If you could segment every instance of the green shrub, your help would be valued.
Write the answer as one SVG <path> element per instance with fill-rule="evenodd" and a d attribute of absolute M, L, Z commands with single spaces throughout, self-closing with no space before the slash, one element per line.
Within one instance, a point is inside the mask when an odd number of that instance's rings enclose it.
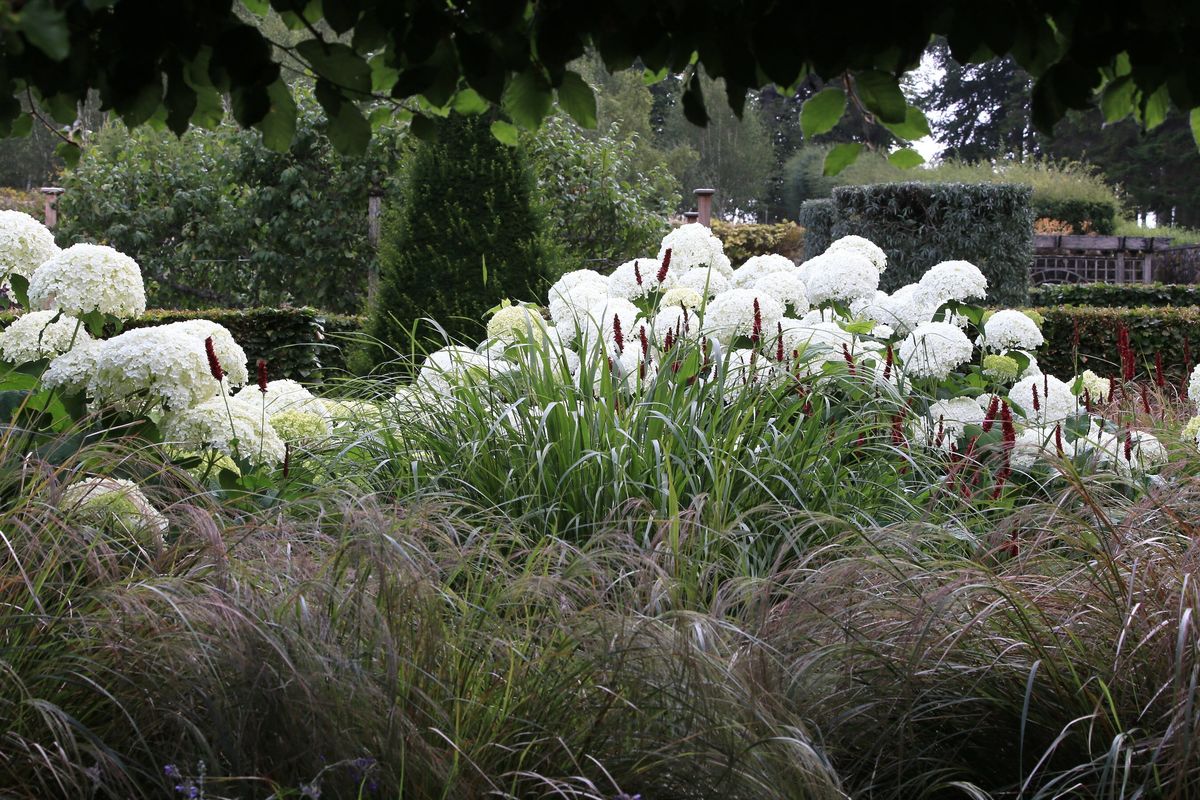
<path fill-rule="evenodd" d="M 1039 366 L 1045 371 L 1064 378 L 1088 368 L 1103 376 L 1115 375 L 1119 367 L 1117 339 L 1121 326 L 1129 330 L 1130 342 L 1142 366 L 1143 374 L 1152 374 L 1155 355 L 1160 353 L 1165 373 L 1176 384 L 1187 374 L 1189 352 L 1200 345 L 1200 307 L 1173 308 L 1098 308 L 1083 306 L 1038 307 L 1045 320 L 1042 330 L 1047 343 L 1038 352 Z"/>
<path fill-rule="evenodd" d="M 1108 202 L 1070 198 L 1059 199 L 1035 196 L 1032 201 L 1036 219 L 1046 219 L 1061 222 L 1069 225 L 1073 234 L 1089 234 L 1112 235 L 1116 229 L 1116 216 L 1117 208 Z"/>
<path fill-rule="evenodd" d="M 551 270 L 555 274 L 586 267 L 604 272 L 635 256 L 656 253 L 661 239 L 668 231 L 667 218 L 681 202 L 674 177 L 661 165 L 653 166 L 647 175 L 638 172 L 636 140 L 619 136 L 615 125 L 603 134 L 590 137 L 569 118 L 553 116 L 527 142 L 530 165 L 537 179 L 535 211 L 543 222 L 547 250 L 559 264 Z"/>
<path fill-rule="evenodd" d="M 753 256 L 772 253 L 786 256 L 797 262 L 804 260 L 805 246 L 805 230 L 791 221 L 772 224 L 734 224 L 715 218 L 712 222 L 712 232 L 722 241 L 725 253 L 734 265 L 740 265 Z"/>
<path fill-rule="evenodd" d="M 1200 286 L 1189 284 L 1065 284 L 1036 286 L 1029 289 L 1029 304 L 1041 306 L 1076 305 L 1109 308 L 1115 307 L 1160 306 L 1189 306 L 1200 305 Z"/>
<path fill-rule="evenodd" d="M 265 148 L 257 131 L 243 131 L 230 120 L 211 131 L 194 127 L 181 137 L 144 127 L 131 132 L 116 123 L 103 128 L 88 144 L 78 165 L 64 174 L 60 223 L 56 233 L 60 246 L 86 240 L 108 244 L 138 260 L 145 274 L 149 302 L 156 307 L 192 308 L 308 304 L 345 312 L 358 312 L 375 252 L 368 239 L 368 188 L 375 182 L 388 191 L 403 146 L 396 127 L 382 129 L 362 158 L 337 155 L 325 132 L 324 117 L 314 99 L 302 93 L 296 132 L 288 152 L 278 153 Z"/>
<path fill-rule="evenodd" d="M 804 252 L 809 258 L 823 253 L 832 241 L 832 232 L 834 221 L 834 210 L 833 201 L 828 199 L 803 201 L 798 218 L 799 225 L 804 229 L 804 240 L 803 244 Z"/>
<path fill-rule="evenodd" d="M 887 292 L 917 281 L 928 268 L 942 261 L 962 259 L 976 264 L 989 280 L 988 300 L 1001 305 L 1018 305 L 1026 301 L 1028 267 L 1033 259 L 1030 190 L 1027 186 L 1004 184 L 897 183 L 837 188 L 833 193 L 833 214 L 832 239 L 854 234 L 866 237 L 886 250 L 889 262 L 879 287 Z"/>
<path fill-rule="evenodd" d="M 385 215 L 380 255 L 381 279 L 379 298 L 371 316 L 370 333 L 384 345 L 403 353 L 416 341 L 442 340 L 440 331 L 419 321 L 430 317 L 453 339 L 480 338 L 485 312 L 507 297 L 518 299 L 532 297 L 547 278 L 539 223 L 531 207 L 532 177 L 519 149 L 504 146 L 492 134 L 486 117 L 454 114 L 438 123 L 438 140 L 421 143 L 414 156 L 402 210 Z M 378 357 L 385 360 L 395 355 L 380 347 Z"/>

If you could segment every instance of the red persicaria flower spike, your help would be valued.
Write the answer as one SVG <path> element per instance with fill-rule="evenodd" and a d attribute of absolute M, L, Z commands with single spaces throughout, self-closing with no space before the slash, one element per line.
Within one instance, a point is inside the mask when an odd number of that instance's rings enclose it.
<path fill-rule="evenodd" d="M 1124 456 L 1127 462 L 1132 462 L 1132 457 L 1133 439 L 1131 429 L 1127 428 L 1124 440 Z"/>
<path fill-rule="evenodd" d="M 644 325 L 639 327 L 639 341 L 642 353 L 643 360 L 649 359 L 649 345 L 645 327 Z"/>
<path fill-rule="evenodd" d="M 998 395 L 993 395 L 989 403 L 982 426 L 983 432 L 988 433 L 992 428 L 999 413 L 1000 399 Z"/>
<path fill-rule="evenodd" d="M 1049 390 L 1048 379 L 1049 375 L 1047 373 L 1043 375 L 1044 379 L 1043 386 L 1043 397 L 1049 400 Z"/>
<path fill-rule="evenodd" d="M 1156 351 L 1155 356 L 1155 383 L 1160 389 L 1166 387 L 1166 381 L 1163 366 L 1163 361 L 1161 351 Z"/>
<path fill-rule="evenodd" d="M 1149 400 L 1147 384 L 1143 383 L 1141 386 L 1140 398 L 1142 403 L 1143 409 L 1146 414 L 1151 414 L 1151 408 Z"/>
<path fill-rule="evenodd" d="M 681 366 L 681 361 L 673 361 L 671 367 L 673 374 L 677 374 Z"/>
<path fill-rule="evenodd" d="M 689 314 L 688 309 L 685 305 L 683 308 L 682 320 L 683 318 L 683 330 L 686 334 L 689 328 Z"/>
<path fill-rule="evenodd" d="M 640 272 L 639 262 L 635 260 L 634 265 L 634 270 L 636 282 L 638 286 L 642 286 L 644 281 Z"/>
<path fill-rule="evenodd" d="M 224 378 L 225 373 L 220 363 L 216 353 L 213 338 L 210 336 L 205 339 L 205 349 L 210 373 L 215 380 L 220 381 Z"/>
<path fill-rule="evenodd" d="M 844 359 L 848 366 L 849 373 L 853 378 L 855 375 L 855 362 L 847 344 L 843 342 L 842 346 Z"/>
<path fill-rule="evenodd" d="M 890 377 L 894 361 L 894 355 L 892 345 L 888 344 L 886 349 L 885 364 L 883 375 L 884 380 L 888 380 Z"/>
<path fill-rule="evenodd" d="M 941 446 L 945 436 L 944 419 L 944 415 L 939 415 L 939 418 L 934 445 L 935 449 Z"/>
<path fill-rule="evenodd" d="M 285 453 L 282 468 L 282 472 L 284 479 L 288 478 L 290 471 L 291 448 L 290 443 L 285 442 Z"/>
<path fill-rule="evenodd" d="M 268 380 L 267 363 L 265 359 L 259 358 L 256 363 L 257 373 L 257 382 L 258 388 L 261 393 L 266 394 L 268 390 Z"/>
<path fill-rule="evenodd" d="M 645 380 L 646 374 L 646 362 L 642 360 L 639 364 L 639 380 Z"/>
<path fill-rule="evenodd" d="M 1056 423 L 1054 435 L 1055 435 L 1055 443 L 1058 456 L 1063 458 L 1064 452 L 1061 423 Z"/>
<path fill-rule="evenodd" d="M 1085 387 L 1083 391 L 1083 397 L 1085 409 L 1089 414 L 1093 411 L 1091 398 L 1089 389 Z"/>
<path fill-rule="evenodd" d="M 664 350 L 667 351 L 671 350 L 674 344 L 674 337 L 672 329 L 668 329 L 664 341 Z"/>
<path fill-rule="evenodd" d="M 672 254 L 672 249 L 668 248 L 665 252 L 662 263 L 656 277 L 657 282 L 661 285 L 665 280 L 667 276 Z"/>
<path fill-rule="evenodd" d="M 1011 410 L 1007 402 L 1002 402 L 1000 409 L 1000 414 L 1004 447 L 1006 454 L 1011 451 L 1015 444 L 1016 436 Z"/>
<path fill-rule="evenodd" d="M 623 353 L 624 349 L 624 337 L 620 320 L 618 313 L 613 315 L 613 332 L 614 342 L 616 345 L 618 353 Z"/>
<path fill-rule="evenodd" d="M 785 359 L 783 336 L 782 327 L 781 323 L 777 323 L 776 361 L 782 363 Z"/>
<path fill-rule="evenodd" d="M 1035 412 L 1040 411 L 1040 405 L 1038 391 L 1035 383 L 1034 385 L 1031 385 L 1032 401 L 1033 408 Z"/>
<path fill-rule="evenodd" d="M 762 335 L 762 319 L 759 300 L 756 296 L 753 302 L 753 324 L 751 336 L 751 340 L 752 344 L 757 345 L 761 339 Z"/>

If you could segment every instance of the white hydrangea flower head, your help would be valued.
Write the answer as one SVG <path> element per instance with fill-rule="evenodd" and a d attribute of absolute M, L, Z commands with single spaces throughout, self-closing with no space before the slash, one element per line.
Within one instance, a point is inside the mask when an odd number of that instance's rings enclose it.
<path fill-rule="evenodd" d="M 30 280 L 29 299 L 34 308 L 56 309 L 79 316 L 95 311 L 124 320 L 139 317 L 146 311 L 146 299 L 141 270 L 134 260 L 110 247 L 90 244 L 77 244 L 57 253 L 38 267 Z"/>
<path fill-rule="evenodd" d="M 269 423 L 286 443 L 309 445 L 328 438 L 332 434 L 333 424 L 327 413 L 318 414 L 294 409 L 289 409 L 269 416 Z"/>
<path fill-rule="evenodd" d="M 467 385 L 485 380 L 490 376 L 506 372 L 512 366 L 504 360 L 475 352 L 465 347 L 457 346 L 449 346 L 429 354 L 423 363 L 416 379 L 417 389 L 439 395 L 447 395 L 456 386 Z"/>
<path fill-rule="evenodd" d="M 608 279 L 608 290 L 610 296 L 632 300 L 637 300 L 668 289 L 675 284 L 676 271 L 669 268 L 661 284 L 657 278 L 662 262 L 646 257 L 626 262 L 617 267 Z"/>
<path fill-rule="evenodd" d="M 549 326 L 544 329 L 544 337 L 540 344 L 541 351 L 545 353 L 553 368 L 562 368 L 568 375 L 576 371 L 580 363 L 580 356 L 568 344 L 560 329 L 553 326 Z M 533 353 L 538 357 L 539 367 L 542 363 L 540 355 Z"/>
<path fill-rule="evenodd" d="M 751 257 L 733 273 L 733 285 L 739 288 L 748 288 L 752 286 L 763 276 L 775 273 L 798 273 L 797 265 L 790 259 L 784 256 L 776 254 L 766 254 Z"/>
<path fill-rule="evenodd" d="M 653 322 L 653 339 L 660 347 L 665 345 L 666 336 L 669 331 L 673 341 L 697 340 L 702 329 L 701 320 L 696 311 L 682 306 L 661 306 Z"/>
<path fill-rule="evenodd" d="M 799 315 L 806 313 L 809 308 L 809 303 L 806 285 L 799 275 L 798 271 L 794 270 L 786 272 L 780 271 L 762 275 L 746 288 L 769 294 L 784 305 L 791 313 Z"/>
<path fill-rule="evenodd" d="M 1118 431 L 1102 435 L 1096 449 L 1098 464 L 1113 467 L 1118 474 L 1126 476 L 1140 475 L 1155 472 L 1169 462 L 1169 454 L 1165 446 L 1152 434 L 1146 431 L 1134 430 Z"/>
<path fill-rule="evenodd" d="M 869 312 L 878 306 L 882 308 L 881 304 L 889 299 L 888 293 L 877 289 L 873 296 L 859 298 L 851 302 L 848 306 L 851 313 L 857 318 L 873 318 Z"/>
<path fill-rule="evenodd" d="M 835 322 L 842 319 L 842 316 L 835 310 L 831 308 L 812 308 L 799 319 L 806 324 L 813 324 L 825 322 Z"/>
<path fill-rule="evenodd" d="M 328 418 L 328 413 L 325 404 L 303 385 L 292 379 L 269 380 L 265 394 L 256 383 L 244 387 L 233 396 L 232 402 L 246 404 L 254 411 L 266 414 L 270 417 L 288 411 L 300 411 Z"/>
<path fill-rule="evenodd" d="M 1 210 L 0 215 L 0 280 L 6 280 L 13 273 L 30 279 L 39 266 L 59 253 L 59 249 L 55 243 L 53 235 L 44 225 L 29 215 L 15 210 Z"/>
<path fill-rule="evenodd" d="M 875 297 L 879 282 L 879 272 L 868 258 L 851 249 L 844 249 L 823 254 L 805 262 L 802 277 L 806 283 L 810 302 L 817 306 L 832 301 L 848 304 L 860 299 Z"/>
<path fill-rule="evenodd" d="M 1033 354 L 1026 351 L 1017 351 L 1026 357 L 1029 361 L 1028 365 L 1022 372 L 1020 376 L 1022 378 L 1033 376 L 1041 376 L 1042 372 L 1036 358 Z"/>
<path fill-rule="evenodd" d="M 907 376 L 920 378 L 929 377 L 944 379 L 955 369 L 971 360 L 974 347 L 964 332 L 955 325 L 944 322 L 927 322 L 919 325 L 901 342 L 897 353 Z"/>
<path fill-rule="evenodd" d="M 853 353 L 857 338 L 835 322 L 818 320 L 814 321 L 785 318 L 779 324 L 776 335 L 782 330 L 783 346 L 785 361 L 793 358 L 798 351 L 802 360 L 814 369 L 825 361 L 841 361 L 844 357 L 843 345 Z"/>
<path fill-rule="evenodd" d="M 1092 402 L 1099 402 L 1110 396 L 1112 389 L 1112 379 L 1103 378 L 1093 371 L 1089 369 L 1080 374 L 1077 379 L 1080 383 L 1080 397 L 1086 391 Z M 1075 383 L 1074 379 L 1071 384 Z"/>
<path fill-rule="evenodd" d="M 96 359 L 96 369 L 89 387 L 99 403 L 133 401 L 135 397 L 144 395 L 160 402 L 169 410 L 182 410 L 206 401 L 226 391 L 231 382 L 239 378 L 244 382 L 245 368 L 244 353 L 237 372 L 237 362 L 231 358 L 228 366 L 222 361 L 227 373 L 226 379 L 219 384 L 210 373 L 203 333 L 210 329 L 199 320 L 129 330 L 104 342 Z M 212 333 L 215 348 L 220 334 Z"/>
<path fill-rule="evenodd" d="M 71 347 L 92 340 L 76 318 L 54 311 L 32 311 L 19 317 L 0 333 L 0 359 L 18 365 L 61 354 L 67 352 Z"/>
<path fill-rule="evenodd" d="M 1000 352 L 1014 349 L 1027 350 L 1036 349 L 1044 343 L 1044 338 L 1034 321 L 1020 311 L 1008 309 L 995 312 L 985 321 L 983 334 L 978 343 L 990 350 Z"/>
<path fill-rule="evenodd" d="M 936 438 L 939 427 L 943 435 L 943 446 L 946 447 L 963 436 L 968 425 L 981 425 L 985 417 L 985 410 L 973 399 L 966 397 L 958 397 L 940 400 L 930 405 L 925 417 L 926 428 L 931 444 Z"/>
<path fill-rule="evenodd" d="M 733 288 L 732 282 L 718 271 L 702 268 L 690 270 L 682 274 L 677 278 L 675 288 L 692 288 L 703 296 L 705 292 L 710 299 Z"/>
<path fill-rule="evenodd" d="M 202 345 L 207 338 L 212 338 L 214 351 L 225 374 L 225 378 L 231 387 L 244 386 L 249 381 L 248 360 L 245 351 L 235 340 L 229 330 L 219 323 L 204 319 L 191 319 L 168 324 L 170 328 L 190 334 L 200 340 Z"/>
<path fill-rule="evenodd" d="M 486 334 L 489 340 L 506 344 L 528 339 L 538 341 L 544 336 L 545 323 L 541 316 L 523 305 L 509 305 L 502 306 L 489 320 L 486 327 Z"/>
<path fill-rule="evenodd" d="M 659 266 L 668 248 L 672 251 L 670 270 L 681 274 L 698 267 L 709 267 L 728 279 L 732 279 L 733 270 L 730 261 L 724 253 L 722 241 L 713 234 L 709 228 L 698 223 L 690 223 L 679 227 L 667 234 L 662 241 L 657 257 Z"/>
<path fill-rule="evenodd" d="M 168 520 L 146 497 L 132 481 L 118 478 L 91 476 L 79 480 L 64 488 L 61 500 L 63 509 L 96 525 L 116 527 L 119 532 L 132 534 L 139 542 L 155 551 L 162 546 L 162 537 L 168 527 Z"/>
<path fill-rule="evenodd" d="M 703 304 L 704 300 L 700 290 L 687 286 L 675 286 L 664 293 L 660 302 L 661 307 L 678 306 L 690 309 L 697 309 Z"/>
<path fill-rule="evenodd" d="M 1190 444 L 1200 447 L 1200 415 L 1190 417 L 1181 433 L 1181 439 Z"/>
<path fill-rule="evenodd" d="M 279 465 L 286 456 L 285 442 L 267 420 L 247 403 L 228 402 L 225 397 L 214 397 L 190 408 L 169 414 L 164 419 L 162 429 L 164 441 L 195 449 L 210 448 L 232 457 L 238 455 L 255 465 Z M 237 439 L 236 453 L 232 440 Z"/>
<path fill-rule="evenodd" d="M 766 384 L 776 377 L 775 367 L 772 361 L 759 351 L 743 348 L 732 351 L 723 365 L 725 372 L 725 399 L 730 399 L 746 387 L 754 385 L 761 386 Z"/>
<path fill-rule="evenodd" d="M 608 279 L 594 271 L 585 269 L 566 273 L 549 289 L 548 306 L 551 318 L 555 324 L 569 333 L 574 337 L 574 332 L 585 324 L 587 309 L 608 296 Z"/>
<path fill-rule="evenodd" d="M 1045 427 L 1041 426 L 1029 426 L 1020 431 L 1015 438 L 1009 457 L 1009 464 L 1014 470 L 1027 471 L 1034 467 L 1040 460 L 1047 459 L 1057 456 L 1057 448 L 1054 442 L 1054 426 Z M 1064 452 L 1066 447 L 1066 442 L 1064 438 Z"/>
<path fill-rule="evenodd" d="M 766 292 L 750 289 L 732 289 L 711 300 L 705 310 L 702 332 L 727 344 L 738 336 L 749 337 L 753 335 L 756 303 L 759 310 L 762 337 L 765 342 L 784 315 L 784 305 Z"/>
<path fill-rule="evenodd" d="M 41 380 L 45 386 L 69 394 L 75 394 L 86 391 L 98 369 L 99 358 L 106 342 L 89 338 L 77 343 L 72 349 L 54 358 L 43 375 Z"/>
<path fill-rule="evenodd" d="M 1189 378 L 1187 394 L 1189 400 L 1195 407 L 1200 407 L 1200 363 L 1193 370 Z"/>
<path fill-rule="evenodd" d="M 1051 375 L 1031 375 L 1023 378 L 1013 385 L 1008 394 L 1009 401 L 1024 411 L 1023 417 L 1028 424 L 1042 426 L 1054 424 L 1075 416 L 1080 411 L 1080 402 L 1071 391 L 1071 386 Z M 1034 398 L 1036 392 L 1037 408 L 1034 407 Z"/>
<path fill-rule="evenodd" d="M 961 260 L 951 260 L 942 262 L 930 268 L 920 279 L 919 284 L 930 290 L 944 302 L 948 300 L 963 302 L 968 300 L 985 298 L 988 285 L 987 279 L 977 267 L 969 262 Z"/>
<path fill-rule="evenodd" d="M 620 357 L 628 347 L 636 347 L 637 330 L 642 321 L 640 316 L 641 312 L 632 302 L 623 298 L 609 297 L 588 309 L 581 344 L 581 356 L 590 357 L 598 347 L 602 347 L 606 357 Z M 617 324 L 619 320 L 620 340 L 617 336 Z"/>
<path fill-rule="evenodd" d="M 844 251 L 852 252 L 868 259 L 880 274 L 886 271 L 887 260 L 886 253 L 880 248 L 868 239 L 855 235 L 848 235 L 840 238 L 831 243 L 825 253 Z"/>
<path fill-rule="evenodd" d="M 635 331 L 632 339 L 620 354 L 612 360 L 612 368 L 620 390 L 629 393 L 635 392 L 655 380 L 658 372 L 658 365 L 652 348 L 645 354 L 641 348 L 639 332 Z M 645 323 L 639 323 L 640 330 Z M 651 333 L 647 330 L 647 337 Z"/>
<path fill-rule="evenodd" d="M 865 317 L 893 328 L 897 334 L 906 335 L 923 323 L 930 322 L 941 303 L 937 296 L 930 290 L 917 284 L 909 284 L 898 289 L 890 295 L 876 296 L 863 308 L 862 313 Z"/>

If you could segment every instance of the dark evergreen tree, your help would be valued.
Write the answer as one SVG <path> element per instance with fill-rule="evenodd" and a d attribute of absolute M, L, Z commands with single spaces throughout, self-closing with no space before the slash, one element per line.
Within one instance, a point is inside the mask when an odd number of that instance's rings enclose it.
<path fill-rule="evenodd" d="M 437 140 L 421 143 L 415 153 L 401 208 L 385 218 L 380 251 L 380 291 L 371 315 L 370 333 L 382 342 L 402 353 L 412 352 L 414 333 L 418 349 L 438 345 L 441 333 L 423 318 L 435 320 L 453 340 L 476 341 L 485 326 L 484 313 L 505 298 L 527 301 L 545 289 L 544 259 L 539 244 L 539 223 L 531 208 L 532 176 L 519 149 L 502 145 L 491 133 L 487 116 L 451 115 L 438 123 Z"/>

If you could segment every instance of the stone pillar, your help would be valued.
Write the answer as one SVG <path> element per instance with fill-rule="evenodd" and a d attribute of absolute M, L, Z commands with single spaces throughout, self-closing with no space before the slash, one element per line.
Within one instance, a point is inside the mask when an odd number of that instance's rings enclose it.
<path fill-rule="evenodd" d="M 685 224 L 697 223 L 700 214 L 696 211 L 688 211 L 684 213 Z"/>
<path fill-rule="evenodd" d="M 697 200 L 698 220 L 701 224 L 707 227 L 711 227 L 712 207 L 712 197 L 715 193 L 715 190 L 710 188 L 701 188 L 693 191 Z"/>
<path fill-rule="evenodd" d="M 58 187 L 42 187 L 40 190 L 43 195 L 44 201 L 44 223 L 48 229 L 55 227 L 57 220 L 57 203 L 59 196 L 66 190 Z"/>

